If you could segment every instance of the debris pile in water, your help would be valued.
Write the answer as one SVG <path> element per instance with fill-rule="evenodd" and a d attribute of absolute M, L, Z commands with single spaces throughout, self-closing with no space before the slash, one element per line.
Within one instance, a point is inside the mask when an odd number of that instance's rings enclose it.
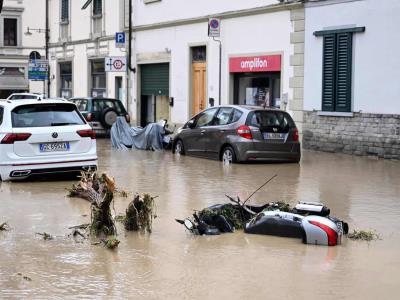
<path fill-rule="evenodd" d="M 113 250 L 113 249 L 117 248 L 120 242 L 118 239 L 114 237 L 111 237 L 106 240 L 103 240 L 103 242 L 106 248 Z"/>
<path fill-rule="evenodd" d="M 105 235 L 105 236 L 114 235 L 117 233 L 114 221 L 111 214 L 111 204 L 113 200 L 115 189 L 115 180 L 106 174 L 104 173 L 99 176 L 97 172 L 89 170 L 89 171 L 81 173 L 81 179 L 79 183 L 73 185 L 69 192 L 69 196 L 82 198 L 88 200 L 91 204 L 91 219 L 90 232 L 96 236 Z"/>
<path fill-rule="evenodd" d="M 136 194 L 133 199 L 129 204 L 126 213 L 124 224 L 125 229 L 129 231 L 139 231 L 151 233 L 152 231 L 152 220 L 156 217 L 155 212 L 155 203 L 154 199 L 157 197 L 153 197 L 149 194 L 146 193 L 142 195 Z"/>
<path fill-rule="evenodd" d="M 5 223 L 0 224 L 0 231 L 6 231 L 10 230 L 10 227 L 7 222 L 3 222 Z"/>
<path fill-rule="evenodd" d="M 41 233 L 37 233 L 35 234 L 39 235 L 43 237 L 43 240 L 53 240 L 53 236 L 45 232 Z"/>
<path fill-rule="evenodd" d="M 352 230 L 354 231 L 348 234 L 348 238 L 353 240 L 370 241 L 377 240 L 379 239 L 379 235 L 376 232 L 372 231 L 356 230 Z"/>

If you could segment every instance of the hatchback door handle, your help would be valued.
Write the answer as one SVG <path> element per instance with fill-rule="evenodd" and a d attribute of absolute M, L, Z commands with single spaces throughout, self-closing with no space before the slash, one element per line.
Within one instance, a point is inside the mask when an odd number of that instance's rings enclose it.
<path fill-rule="evenodd" d="M 207 130 L 201 130 L 201 134 L 204 134 L 206 131 Z"/>
<path fill-rule="evenodd" d="M 220 133 L 225 133 L 227 131 L 225 130 L 220 130 Z"/>

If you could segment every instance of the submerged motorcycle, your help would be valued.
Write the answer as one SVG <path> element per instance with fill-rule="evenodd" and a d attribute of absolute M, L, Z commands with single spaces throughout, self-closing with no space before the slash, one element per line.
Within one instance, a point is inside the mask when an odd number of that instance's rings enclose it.
<path fill-rule="evenodd" d="M 156 123 L 151 123 L 144 127 L 131 127 L 126 121 L 124 117 L 118 117 L 111 129 L 111 140 L 113 148 L 120 149 L 127 149 L 154 150 L 171 149 L 172 145 L 172 140 L 170 136 L 174 131 L 169 128 L 167 120 L 163 119 Z"/>
<path fill-rule="evenodd" d="M 274 202 L 259 206 L 249 205 L 237 199 L 227 196 L 232 203 L 220 204 L 214 205 L 193 214 L 193 219 L 175 220 L 182 224 L 191 232 L 198 235 L 215 235 L 227 232 L 233 232 L 237 229 L 244 229 L 244 233 L 270 235 L 295 238 L 301 238 L 304 243 L 309 244 L 333 246 L 341 244 L 341 240 L 343 235 L 348 233 L 348 224 L 334 217 L 330 216 L 330 209 L 320 203 L 306 202 L 299 202 L 294 208 L 290 208 L 287 204 L 280 202 Z"/>

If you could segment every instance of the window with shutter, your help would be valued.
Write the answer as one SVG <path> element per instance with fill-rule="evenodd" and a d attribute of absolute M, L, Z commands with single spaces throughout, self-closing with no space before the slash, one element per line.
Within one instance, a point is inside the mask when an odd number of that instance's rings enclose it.
<path fill-rule="evenodd" d="M 354 33 L 365 32 L 365 27 L 351 27 L 349 28 L 315 31 L 314 36 L 323 36 L 323 62 L 322 66 L 323 70 L 322 95 L 322 111 L 343 112 L 350 112 L 352 107 L 351 103 L 352 97 L 352 41 Z"/>
<path fill-rule="evenodd" d="M 69 0 L 61 0 L 61 22 L 68 22 L 69 20 Z"/>
<path fill-rule="evenodd" d="M 93 15 L 96 16 L 101 16 L 102 14 L 102 0 L 93 0 Z"/>
<path fill-rule="evenodd" d="M 351 81 L 352 59 L 352 33 L 338 33 L 336 34 L 328 34 L 324 36 L 323 47 L 323 73 L 322 96 L 322 110 L 326 111 L 351 112 Z"/>

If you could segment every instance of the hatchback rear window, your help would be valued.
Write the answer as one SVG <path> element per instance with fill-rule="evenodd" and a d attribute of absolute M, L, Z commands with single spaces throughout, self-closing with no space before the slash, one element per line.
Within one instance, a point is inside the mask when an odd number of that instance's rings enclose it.
<path fill-rule="evenodd" d="M 274 127 L 278 127 L 282 129 L 288 129 L 296 126 L 293 121 L 289 114 L 281 111 L 257 111 L 249 113 L 248 120 L 247 124 L 251 126 L 257 127 L 261 129 Z"/>
<path fill-rule="evenodd" d="M 69 104 L 35 104 L 33 105 L 25 105 L 16 107 L 12 112 L 12 124 L 14 128 L 31 127 L 40 127 L 59 126 L 78 125 L 82 125 L 86 123 L 77 110 L 75 105 Z"/>

